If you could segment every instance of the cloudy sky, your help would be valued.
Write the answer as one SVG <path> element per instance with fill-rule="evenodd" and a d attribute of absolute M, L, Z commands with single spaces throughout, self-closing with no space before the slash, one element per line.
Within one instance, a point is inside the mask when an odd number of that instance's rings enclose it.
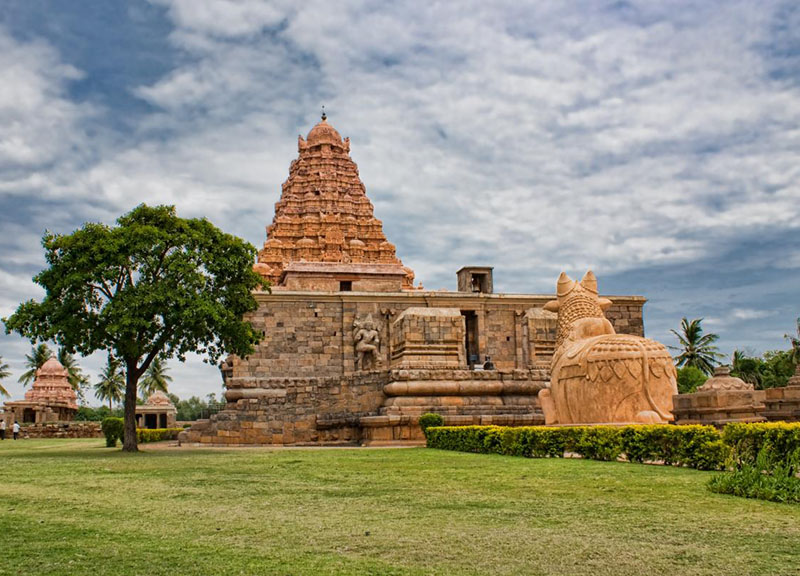
<path fill-rule="evenodd" d="M 494 265 L 496 291 L 551 293 L 561 269 L 578 276 L 591 266 L 606 294 L 644 294 L 646 333 L 671 345 L 681 317 L 704 317 L 705 329 L 719 334 L 721 351 L 782 349 L 800 311 L 800 7 L 794 1 L 553 2 L 434 2 L 198 0 L 3 0 L 0 15 L 0 316 L 9 315 L 20 301 L 43 295 L 30 278 L 45 265 L 39 238 L 46 229 L 67 234 L 86 221 L 109 222 L 141 202 L 175 204 L 181 216 L 200 216 L 260 247 L 296 148 L 296 137 L 312 128 L 324 103 L 331 123 L 352 142 L 351 152 L 390 241 L 427 289 L 455 288 L 455 271 L 463 265 Z M 173 391 L 183 397 L 221 391 L 219 373 L 193 357 L 185 365 L 172 361 Z M 15 382 L 31 344 L 16 336 L 1 336 L 0 352 L 14 373 L 3 385 L 17 398 L 24 390 Z M 99 354 L 82 361 L 93 378 L 105 359 Z"/>

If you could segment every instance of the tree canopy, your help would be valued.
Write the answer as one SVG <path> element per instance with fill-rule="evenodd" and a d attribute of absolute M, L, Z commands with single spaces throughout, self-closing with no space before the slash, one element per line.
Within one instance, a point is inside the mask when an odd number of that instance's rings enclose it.
<path fill-rule="evenodd" d="M 785 386 L 795 371 L 798 362 L 793 361 L 793 350 L 774 350 L 764 352 L 761 357 L 753 356 L 737 350 L 733 356 L 732 375 L 736 376 L 749 383 L 753 384 L 756 389 L 764 389 Z"/>
<path fill-rule="evenodd" d="M 207 361 L 215 363 L 225 353 L 248 355 L 260 336 L 242 316 L 257 307 L 252 291 L 261 284 L 261 277 L 251 269 L 257 253 L 252 245 L 221 231 L 205 219 L 180 219 L 172 206 L 149 207 L 143 204 L 118 219 L 116 227 L 90 222 L 67 236 L 46 232 L 42 240 L 48 267 L 33 278 L 47 292 L 41 302 L 31 300 L 20 305 L 10 317 L 4 320 L 7 333 L 14 331 L 35 341 L 54 341 L 70 353 L 78 352 L 85 356 L 99 350 L 108 351 L 123 363 L 126 375 L 124 451 L 136 451 L 135 412 L 138 380 L 157 356 L 185 358 L 187 352 L 196 351 L 206 355 Z"/>

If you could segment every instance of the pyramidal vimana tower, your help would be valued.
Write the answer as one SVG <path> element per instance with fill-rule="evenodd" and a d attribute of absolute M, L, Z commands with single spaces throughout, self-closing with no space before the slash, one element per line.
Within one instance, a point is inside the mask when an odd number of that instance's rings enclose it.
<path fill-rule="evenodd" d="M 424 412 L 437 412 L 453 425 L 484 424 L 525 425 L 545 423 L 537 395 L 547 384 L 557 333 L 557 315 L 543 309 L 553 294 L 494 294 L 491 266 L 466 266 L 457 271 L 457 291 L 427 291 L 414 284 L 414 273 L 397 258 L 395 246 L 387 240 L 351 157 L 349 139 L 343 139 L 324 117 L 298 144 L 298 157 L 292 163 L 255 269 L 271 283 L 272 291 L 255 293 L 260 307 L 246 318 L 264 335 L 255 353 L 246 358 L 230 357 L 223 365 L 227 407 L 207 420 L 200 421 L 181 434 L 180 442 L 212 445 L 399 442 L 422 439 L 417 419 Z M 638 296 L 608 296 L 612 303 L 605 313 L 618 332 L 643 336 L 642 309 L 645 299 Z"/>

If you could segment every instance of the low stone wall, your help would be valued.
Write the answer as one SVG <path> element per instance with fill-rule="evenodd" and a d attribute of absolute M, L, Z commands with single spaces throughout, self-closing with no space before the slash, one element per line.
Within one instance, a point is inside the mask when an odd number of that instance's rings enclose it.
<path fill-rule="evenodd" d="M 101 422 L 72 422 L 65 422 L 22 425 L 20 433 L 21 438 L 102 438 Z M 11 437 L 10 430 L 7 430 L 7 437 Z"/>
<path fill-rule="evenodd" d="M 800 385 L 791 385 L 786 387 L 774 388 L 766 390 L 766 397 L 764 401 L 765 406 L 764 415 L 769 421 L 782 421 L 793 422 L 800 421 Z"/>
<path fill-rule="evenodd" d="M 249 444 L 290 444 L 355 442 L 359 441 L 359 417 L 376 413 L 384 396 L 382 390 L 388 379 L 388 371 L 374 371 L 361 373 L 345 378 L 316 377 L 304 378 L 265 378 L 237 379 L 237 387 L 226 391 L 227 407 L 207 420 L 200 421 L 179 435 L 180 442 L 230 445 Z"/>

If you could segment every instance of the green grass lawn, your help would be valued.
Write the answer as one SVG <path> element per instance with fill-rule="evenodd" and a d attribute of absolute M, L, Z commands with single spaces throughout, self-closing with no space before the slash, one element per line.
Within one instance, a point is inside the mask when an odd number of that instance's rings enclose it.
<path fill-rule="evenodd" d="M 105 448 L 103 440 L 6 440 L 0 444 L 0 574 L 185 575 L 258 574 L 549 574 L 590 575 L 800 574 L 800 507 L 712 494 L 704 488 L 710 473 L 666 467 L 562 459 L 540 460 L 415 449 L 190 450 L 144 446 L 144 452 L 132 455 Z"/>

